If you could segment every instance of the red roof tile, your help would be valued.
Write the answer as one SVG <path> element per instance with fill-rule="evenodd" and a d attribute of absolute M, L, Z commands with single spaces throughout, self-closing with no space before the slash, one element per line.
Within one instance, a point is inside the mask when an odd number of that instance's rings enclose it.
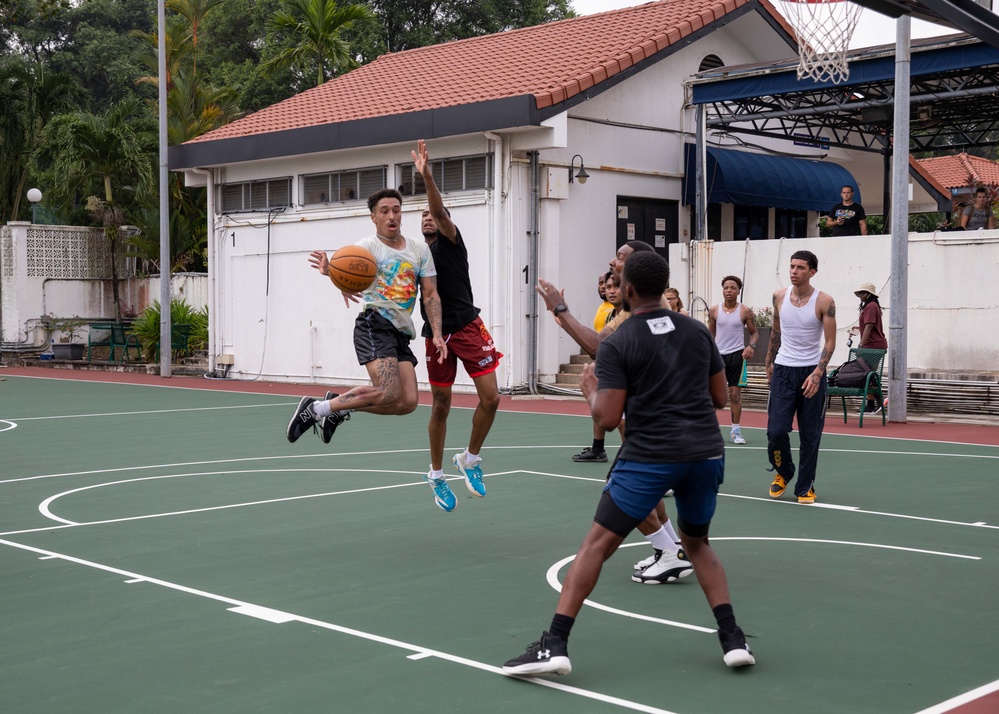
<path fill-rule="evenodd" d="M 964 153 L 954 155 L 928 158 L 918 160 L 920 165 L 936 180 L 948 189 L 967 187 L 972 187 L 979 183 L 990 186 L 999 186 L 999 163 L 986 159 Z"/>
<path fill-rule="evenodd" d="M 539 110 L 563 101 L 609 78 L 687 36 L 705 24 L 751 2 L 747 0 L 663 0 L 633 7 L 386 55 L 365 66 L 187 142 L 203 142 L 418 111 L 532 94 Z M 761 7 L 793 34 L 767 0 L 758 0 Z"/>

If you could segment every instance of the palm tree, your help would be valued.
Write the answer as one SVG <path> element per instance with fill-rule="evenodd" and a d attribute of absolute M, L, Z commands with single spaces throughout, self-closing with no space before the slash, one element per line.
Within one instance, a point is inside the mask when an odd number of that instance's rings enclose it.
<path fill-rule="evenodd" d="M 131 194 L 141 200 L 154 186 L 154 158 L 156 154 L 156 123 L 137 98 L 130 97 L 110 106 L 103 114 L 77 112 L 56 117 L 47 128 L 52 143 L 46 150 L 51 152 L 53 173 L 62 180 L 50 191 L 55 200 L 71 206 L 80 196 L 91 196 L 86 208 L 103 226 L 110 247 L 112 280 L 116 319 L 121 320 L 121 311 L 118 284 L 118 251 L 120 239 L 119 229 L 125 203 L 115 199 L 115 192 Z M 93 192 L 103 186 L 104 199 L 93 200 Z"/>
<path fill-rule="evenodd" d="M 0 206 L 10 206 L 10 219 L 17 220 L 21 200 L 34 159 L 42 146 L 44 128 L 57 113 L 71 106 L 74 95 L 75 86 L 70 75 L 50 72 L 44 63 L 31 63 L 13 58 L 0 68 L 0 80 L 5 96 L 0 99 L 4 108 L 0 128 L 0 159 L 3 163 L 5 175 L 3 180 L 5 196 Z"/>
<path fill-rule="evenodd" d="M 349 44 L 340 37 L 340 33 L 357 21 L 372 18 L 374 13 L 365 5 L 355 4 L 339 6 L 335 0 L 285 0 L 287 9 L 277 11 L 267 21 L 268 29 L 280 33 L 287 33 L 295 44 L 263 63 L 259 69 L 264 71 L 296 65 L 304 66 L 313 61 L 317 66 L 317 86 L 322 85 L 327 78 L 337 75 L 337 70 L 351 68 L 355 63 L 349 51 Z"/>
<path fill-rule="evenodd" d="M 197 74 L 197 51 L 198 33 L 201 22 L 210 10 L 225 0 L 166 0 L 166 7 L 177 12 L 189 21 L 191 30 L 193 49 L 193 65 L 194 73 Z"/>

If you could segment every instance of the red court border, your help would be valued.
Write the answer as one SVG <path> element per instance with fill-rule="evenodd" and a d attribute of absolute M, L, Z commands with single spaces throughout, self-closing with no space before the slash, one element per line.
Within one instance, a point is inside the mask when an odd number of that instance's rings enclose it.
<path fill-rule="evenodd" d="M 325 391 L 326 386 L 260 381 L 244 381 L 180 376 L 166 377 L 137 373 L 39 367 L 0 367 L 0 376 L 14 376 L 147 385 L 167 387 L 298 396 Z M 836 409 L 830 409 L 823 433 L 863 436 L 999 446 L 999 426 L 991 426 L 941 422 L 924 422 L 892 423 L 882 426 L 880 416 L 868 416 L 864 428 L 858 428 L 856 415 L 851 415 L 849 422 L 844 425 Z M 559 414 L 589 416 L 588 405 L 580 399 L 548 396 L 526 397 L 502 396 L 500 407 L 501 411 Z M 743 410 L 742 426 L 757 428 L 766 428 L 766 413 Z M 453 406 L 474 408 L 478 398 L 473 394 L 457 394 L 453 395 Z M 431 405 L 431 393 L 420 391 L 419 404 Z M 723 428 L 731 422 L 727 411 L 719 411 L 718 416 Z M 350 388 L 342 387 L 341 392 Z"/>

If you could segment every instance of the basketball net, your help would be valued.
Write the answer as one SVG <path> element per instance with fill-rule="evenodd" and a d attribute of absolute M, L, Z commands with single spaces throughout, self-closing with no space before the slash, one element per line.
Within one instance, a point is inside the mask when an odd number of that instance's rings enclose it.
<path fill-rule="evenodd" d="M 799 49 L 798 79 L 810 78 L 818 82 L 830 81 L 838 85 L 849 78 L 847 55 L 851 38 L 863 7 L 848 0 L 783 0 L 783 4 L 788 20 L 796 32 Z"/>

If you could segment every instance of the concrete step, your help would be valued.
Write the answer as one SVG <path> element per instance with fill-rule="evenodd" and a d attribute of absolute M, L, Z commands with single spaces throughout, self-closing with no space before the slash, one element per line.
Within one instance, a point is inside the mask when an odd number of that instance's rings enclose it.
<path fill-rule="evenodd" d="M 594 362 L 592 358 L 585 354 L 574 354 L 570 356 L 570 364 L 575 365 L 580 365 L 589 363 Z"/>
<path fill-rule="evenodd" d="M 561 374 L 566 374 L 581 375 L 583 371 L 585 365 L 581 363 L 579 364 L 571 364 L 561 364 L 559 372 Z"/>
<path fill-rule="evenodd" d="M 559 373 L 556 377 L 555 384 L 562 386 L 571 386 L 578 387 L 581 382 L 581 374 L 569 374 Z"/>

